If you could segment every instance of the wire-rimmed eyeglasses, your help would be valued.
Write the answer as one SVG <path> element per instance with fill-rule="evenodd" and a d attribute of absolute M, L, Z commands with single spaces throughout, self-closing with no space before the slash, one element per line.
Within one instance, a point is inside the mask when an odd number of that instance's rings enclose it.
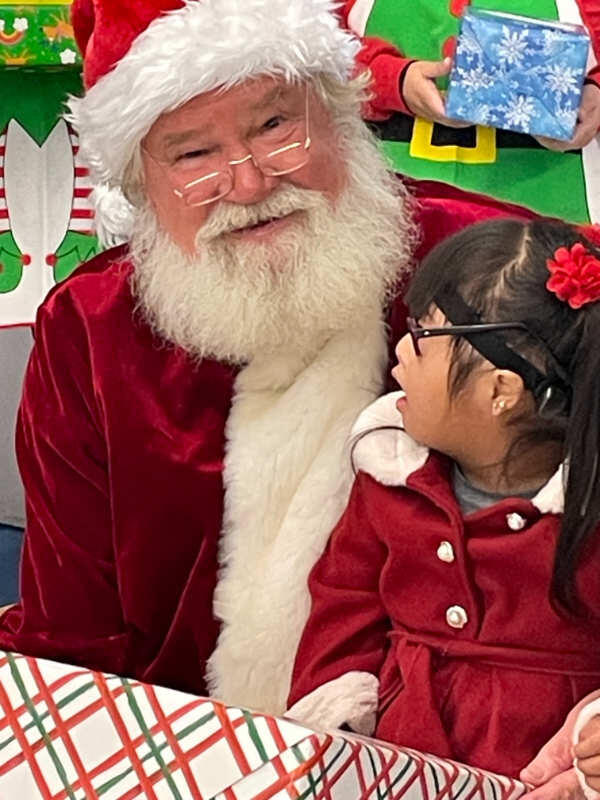
<path fill-rule="evenodd" d="M 304 114 L 300 117 L 285 120 L 275 127 L 264 128 L 260 136 L 255 137 L 247 154 L 241 158 L 219 163 L 219 156 L 201 151 L 171 163 L 158 160 L 142 145 L 143 152 L 162 169 L 175 195 L 189 207 L 196 207 L 211 204 L 225 197 L 233 189 L 234 179 L 232 168 L 250 161 L 266 177 L 276 177 L 293 173 L 306 165 L 310 157 L 309 150 L 311 143 L 309 128 L 309 95 L 306 87 Z"/>

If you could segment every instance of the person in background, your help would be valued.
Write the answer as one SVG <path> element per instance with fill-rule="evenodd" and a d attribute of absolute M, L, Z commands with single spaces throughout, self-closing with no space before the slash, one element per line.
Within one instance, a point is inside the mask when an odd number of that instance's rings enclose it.
<path fill-rule="evenodd" d="M 600 333 L 600 250 L 574 227 L 559 222 L 504 220 L 473 225 L 436 246 L 415 274 L 407 295 L 409 332 L 397 343 L 393 375 L 404 391 L 381 397 L 358 418 L 353 459 L 357 474 L 348 506 L 309 578 L 312 607 L 295 662 L 288 716 L 323 728 L 343 724 L 385 740 L 515 777 L 559 726 L 572 705 L 600 685 L 600 660 L 597 645 L 600 634 L 600 470 L 600 350 L 594 345 Z"/>
<path fill-rule="evenodd" d="M 478 163 L 476 129 L 449 120 L 436 81 L 449 76 L 461 13 L 469 4 L 468 0 L 405 0 L 346 0 L 340 11 L 342 23 L 362 38 L 363 47 L 356 60 L 373 75 L 372 98 L 364 107 L 365 117 L 373 122 L 384 143 L 385 150 L 398 172 L 415 178 L 440 180 L 465 189 L 529 207 L 541 213 L 578 222 L 600 221 L 598 170 L 594 166 L 600 160 L 600 148 L 595 140 L 600 126 L 600 4 L 597 0 L 574 0 L 572 4 L 557 3 L 553 0 L 495 0 L 491 2 L 472 2 L 476 7 L 584 24 L 592 40 L 592 64 L 584 84 L 578 124 L 571 142 L 567 142 L 496 131 L 494 135 L 496 157 L 493 163 Z M 424 150 L 417 142 L 416 128 L 423 123 L 413 117 L 436 123 L 429 133 L 430 145 Z M 456 159 L 439 158 L 436 146 L 458 145 Z M 558 155 L 564 151 L 571 151 L 564 157 Z"/>

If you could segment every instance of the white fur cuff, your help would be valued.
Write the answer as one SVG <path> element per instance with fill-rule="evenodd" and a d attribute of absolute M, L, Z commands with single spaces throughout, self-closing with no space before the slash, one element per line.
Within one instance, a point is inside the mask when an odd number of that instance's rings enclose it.
<path fill-rule="evenodd" d="M 348 724 L 354 732 L 365 735 L 372 735 L 375 729 L 379 682 L 375 676 L 366 672 L 352 671 L 322 685 L 296 703 L 286 712 L 286 716 L 311 727 L 321 729 L 339 728 L 342 724 Z"/>

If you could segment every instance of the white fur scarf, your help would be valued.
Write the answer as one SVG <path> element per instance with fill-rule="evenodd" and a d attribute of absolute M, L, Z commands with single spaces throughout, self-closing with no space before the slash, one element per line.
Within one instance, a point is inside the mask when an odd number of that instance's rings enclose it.
<path fill-rule="evenodd" d="M 289 356 L 273 357 L 262 363 L 253 362 L 239 374 L 227 428 L 228 443 L 225 466 L 225 513 L 220 555 L 222 570 L 215 594 L 214 612 L 223 623 L 216 649 L 209 660 L 207 676 L 211 694 L 229 703 L 279 715 L 285 711 L 295 653 L 310 605 L 306 579 L 344 508 L 353 479 L 347 442 L 351 427 L 360 411 L 380 394 L 387 360 L 386 330 L 379 313 L 363 325 L 333 337 L 308 366 Z"/>

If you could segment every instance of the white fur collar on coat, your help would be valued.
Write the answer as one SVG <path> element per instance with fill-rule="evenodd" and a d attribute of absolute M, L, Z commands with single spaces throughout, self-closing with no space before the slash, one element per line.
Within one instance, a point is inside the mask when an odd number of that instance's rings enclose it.
<path fill-rule="evenodd" d="M 365 471 L 385 486 L 404 486 L 409 476 L 424 465 L 429 455 L 429 449 L 413 440 L 407 433 L 400 429 L 402 425 L 402 417 L 396 406 L 396 402 L 403 393 L 398 391 L 380 397 L 361 413 L 352 430 L 352 437 L 357 443 L 354 449 L 353 458 L 355 469 Z M 562 513 L 564 508 L 564 489 L 563 464 L 530 501 L 542 513 Z M 360 438 L 360 436 L 370 430 L 374 431 Z M 381 426 L 382 430 L 372 430 Z"/>
<path fill-rule="evenodd" d="M 395 404 L 402 392 L 398 391 L 380 397 L 361 413 L 352 430 L 351 438 L 355 444 L 353 454 L 354 469 L 366 472 L 383 484 L 389 486 L 405 486 L 409 476 L 424 466 L 429 456 L 429 448 L 415 442 L 402 428 L 402 417 Z M 287 712 L 287 716 L 319 730 L 326 730 L 339 727 L 343 723 L 349 724 L 352 730 L 365 735 L 374 735 L 379 682 L 373 674 L 359 671 L 350 671 L 318 687 L 300 700 Z M 564 508 L 562 465 L 531 501 L 542 513 L 561 513 Z M 600 713 L 595 705 L 590 713 Z"/>

